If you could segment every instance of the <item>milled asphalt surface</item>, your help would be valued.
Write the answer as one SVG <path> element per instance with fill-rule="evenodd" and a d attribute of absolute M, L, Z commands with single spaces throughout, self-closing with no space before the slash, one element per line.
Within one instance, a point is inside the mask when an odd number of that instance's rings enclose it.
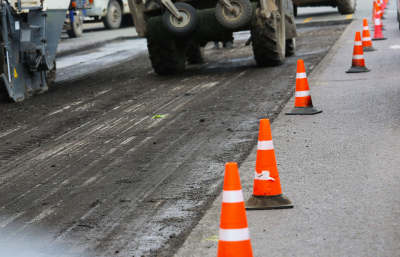
<path fill-rule="evenodd" d="M 259 118 L 275 118 L 293 93 L 297 57 L 301 56 L 311 70 L 316 67 L 343 32 L 347 24 L 299 28 L 298 33 L 296 55 L 286 59 L 285 64 L 277 67 L 256 68 L 252 46 L 243 46 L 250 36 L 249 32 L 235 33 L 235 49 L 212 50 L 213 42 L 205 47 L 205 64 L 188 65 L 185 72 L 171 76 L 159 76 L 154 74 L 143 39 L 114 42 L 93 50 L 58 59 L 57 79 L 46 92 L 18 103 L 0 102 L 0 256 L 32 257 L 173 256 L 222 190 L 224 164 L 227 160 L 244 161 L 256 143 Z M 154 118 L 159 114 L 164 118 Z"/>
<path fill-rule="evenodd" d="M 383 23 L 387 29 L 384 34 L 389 40 L 372 42 L 379 51 L 364 53 L 366 65 L 372 72 L 346 75 L 345 71 L 350 68 L 355 30 L 362 30 L 362 20 L 355 20 L 348 27 L 324 59 L 309 76 L 309 81 L 314 104 L 318 108 L 324 112 L 314 116 L 285 116 L 284 113 L 292 109 L 294 104 L 294 97 L 290 100 L 276 120 L 272 123 L 272 132 L 283 191 L 295 204 L 294 209 L 247 212 L 254 256 L 400 256 L 400 126 L 400 88 L 399 84 L 400 36 L 399 25 L 396 19 L 396 3 L 392 0 Z M 216 256 L 217 250 L 221 196 L 219 196 L 177 253 L 175 257 L 192 256 Z M 239 168 L 245 200 L 251 195 L 256 152 L 256 147 Z"/>

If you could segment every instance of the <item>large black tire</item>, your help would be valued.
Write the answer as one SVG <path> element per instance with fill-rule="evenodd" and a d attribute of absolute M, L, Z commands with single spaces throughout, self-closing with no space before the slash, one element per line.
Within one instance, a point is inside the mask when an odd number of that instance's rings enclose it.
<path fill-rule="evenodd" d="M 122 18 L 121 27 L 130 27 L 134 26 L 134 23 L 133 18 L 131 14 L 124 14 Z"/>
<path fill-rule="evenodd" d="M 120 4 L 115 0 L 110 0 L 109 2 L 106 16 L 102 18 L 103 23 L 106 28 L 109 29 L 117 29 L 120 27 L 122 20 L 122 10 Z"/>
<path fill-rule="evenodd" d="M 252 42 L 254 55 L 257 65 L 262 67 L 283 65 L 285 59 L 286 45 L 285 25 L 283 4 L 283 0 L 276 0 L 278 11 L 274 11 L 269 19 L 262 19 L 260 13 L 259 7 L 256 12 L 257 20 L 257 24 L 256 28 L 252 29 L 251 33 L 252 37 Z"/>
<path fill-rule="evenodd" d="M 296 41 L 296 39 L 294 38 L 292 39 L 287 39 L 286 42 L 286 55 L 287 57 L 295 55 Z"/>
<path fill-rule="evenodd" d="M 250 21 L 252 14 L 252 6 L 249 0 L 229 0 L 231 4 L 236 11 L 236 13 L 232 14 L 219 0 L 215 9 L 215 14 L 218 21 L 222 26 L 228 29 L 234 30 L 239 29 L 243 27 Z"/>
<path fill-rule="evenodd" d="M 82 11 L 76 11 L 75 20 L 72 24 L 71 22 L 71 29 L 66 31 L 68 32 L 67 33 L 70 38 L 74 38 L 79 37 L 82 35 L 83 31 L 83 15 Z"/>
<path fill-rule="evenodd" d="M 148 41 L 148 45 L 149 57 L 151 61 L 153 68 L 156 74 L 162 75 L 166 75 L 178 73 L 184 71 L 185 67 L 186 59 L 186 55 L 188 47 L 187 41 L 183 40 L 170 40 L 168 41 L 164 41 L 152 42 Z"/>
<path fill-rule="evenodd" d="M 199 64 L 204 62 L 204 48 L 200 46 L 200 45 L 195 38 L 190 38 L 188 42 L 187 61 L 190 64 Z"/>
<path fill-rule="evenodd" d="M 338 9 L 339 13 L 343 15 L 348 14 L 352 14 L 355 12 L 356 8 L 356 0 L 337 0 Z"/>
<path fill-rule="evenodd" d="M 171 33 L 178 36 L 184 36 L 190 34 L 196 28 L 198 20 L 198 16 L 195 9 L 191 5 L 184 3 L 176 3 L 175 6 L 178 10 L 183 18 L 183 20 L 179 20 L 167 9 L 163 17 L 163 22 L 166 29 Z"/>

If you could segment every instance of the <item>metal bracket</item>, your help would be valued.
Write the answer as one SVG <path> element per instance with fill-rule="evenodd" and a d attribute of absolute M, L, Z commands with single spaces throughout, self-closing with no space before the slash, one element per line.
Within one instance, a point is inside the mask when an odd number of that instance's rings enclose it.
<path fill-rule="evenodd" d="M 236 12 L 236 11 L 228 0 L 218 0 L 233 14 L 237 13 Z"/>
<path fill-rule="evenodd" d="M 260 0 L 261 8 L 261 14 L 262 18 L 266 19 L 271 17 L 271 15 L 273 11 L 277 11 L 278 9 L 275 3 L 271 0 Z"/>
<path fill-rule="evenodd" d="M 269 18 L 271 17 L 271 13 L 268 9 L 267 2 L 267 0 L 260 0 L 261 8 L 261 14 L 264 19 Z"/>
<path fill-rule="evenodd" d="M 164 5 L 174 16 L 180 20 L 184 19 L 183 18 L 180 14 L 178 10 L 174 5 L 171 0 L 161 0 L 161 1 Z"/>

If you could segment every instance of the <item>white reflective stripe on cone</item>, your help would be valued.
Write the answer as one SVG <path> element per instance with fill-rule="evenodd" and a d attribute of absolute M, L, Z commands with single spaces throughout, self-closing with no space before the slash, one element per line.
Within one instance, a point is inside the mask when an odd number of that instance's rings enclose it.
<path fill-rule="evenodd" d="M 261 150 L 272 150 L 274 149 L 273 142 L 272 140 L 268 141 L 258 141 L 258 148 L 256 149 Z"/>
<path fill-rule="evenodd" d="M 363 30 L 369 30 L 369 27 L 367 26 L 363 26 Z"/>
<path fill-rule="evenodd" d="M 354 54 L 353 59 L 358 60 L 364 59 L 363 55 L 355 55 Z"/>
<path fill-rule="evenodd" d="M 381 24 L 381 23 L 380 19 L 375 19 L 375 25 L 380 26 Z"/>
<path fill-rule="evenodd" d="M 308 78 L 307 77 L 307 76 L 305 72 L 303 73 L 297 73 L 296 75 L 296 79 Z"/>
<path fill-rule="evenodd" d="M 370 37 L 366 37 L 364 38 L 363 36 L 362 41 L 371 41 L 371 38 Z"/>
<path fill-rule="evenodd" d="M 268 171 L 262 171 L 261 173 L 257 173 L 257 171 L 255 171 L 255 174 L 254 179 L 257 180 L 270 180 L 275 181 L 275 179 L 271 177 L 270 176 L 270 172 Z"/>
<path fill-rule="evenodd" d="M 303 97 L 310 96 L 310 91 L 296 91 L 295 93 L 295 97 Z"/>
<path fill-rule="evenodd" d="M 223 197 L 222 202 L 225 203 L 237 203 L 244 202 L 244 200 L 242 190 L 235 190 L 225 191 L 224 189 L 223 193 Z"/>
<path fill-rule="evenodd" d="M 361 46 L 362 44 L 362 42 L 360 41 L 355 41 L 355 44 L 353 45 L 357 46 Z"/>
<path fill-rule="evenodd" d="M 238 229 L 221 229 L 220 227 L 219 236 L 219 240 L 224 241 L 228 241 L 232 242 L 235 241 L 243 241 L 248 240 L 250 239 L 249 230 L 248 228 Z"/>

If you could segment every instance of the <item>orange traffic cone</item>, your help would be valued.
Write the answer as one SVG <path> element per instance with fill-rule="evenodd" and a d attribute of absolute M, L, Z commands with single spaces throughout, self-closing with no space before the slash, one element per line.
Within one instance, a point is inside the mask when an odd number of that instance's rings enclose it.
<path fill-rule="evenodd" d="M 376 6 L 377 7 L 376 1 L 374 1 L 373 4 L 372 18 L 372 22 L 374 22 L 375 17 L 377 10 Z"/>
<path fill-rule="evenodd" d="M 309 88 L 308 81 L 305 69 L 303 60 L 299 59 L 297 63 L 296 87 L 295 98 L 295 107 L 289 112 L 284 114 L 289 115 L 311 115 L 323 112 L 313 107 L 312 101 Z"/>
<path fill-rule="evenodd" d="M 252 257 L 253 255 L 250 238 L 244 202 L 237 164 L 235 163 L 227 163 L 225 167 L 225 173 L 223 191 L 222 208 L 221 213 L 219 237 L 218 250 L 218 257 Z"/>
<path fill-rule="evenodd" d="M 356 32 L 354 48 L 353 56 L 352 61 L 352 67 L 345 73 L 353 73 L 368 72 L 371 70 L 365 67 L 365 62 L 363 54 L 363 49 L 362 45 L 360 32 Z"/>
<path fill-rule="evenodd" d="M 382 4 L 383 10 L 386 9 L 387 9 L 387 5 L 385 0 L 382 0 Z"/>
<path fill-rule="evenodd" d="M 377 2 L 376 4 L 374 0 L 375 7 L 375 11 L 376 10 L 373 15 L 373 21 L 375 24 L 375 17 L 378 12 L 380 18 L 382 21 L 383 16 L 381 8 L 378 4 Z M 381 25 L 380 24 L 381 30 L 386 30 L 383 25 L 381 20 Z"/>
<path fill-rule="evenodd" d="M 245 202 L 246 210 L 278 209 L 293 208 L 292 202 L 286 197 L 282 195 L 280 180 L 276 161 L 269 120 L 267 119 L 260 120 L 260 127 L 257 152 L 255 174 L 254 180 L 253 195 Z"/>
<path fill-rule="evenodd" d="M 378 13 L 377 12 L 375 16 L 375 20 L 374 25 L 375 25 L 374 34 L 374 38 L 371 40 L 385 40 L 388 38 L 384 38 L 382 33 L 382 29 L 381 27 L 382 23 L 380 17 Z"/>
<path fill-rule="evenodd" d="M 369 30 L 367 19 L 364 19 L 363 22 L 363 28 L 362 41 L 363 51 L 375 51 L 378 49 L 375 49 L 372 45 L 372 43 Z"/>
<path fill-rule="evenodd" d="M 382 20 L 386 18 L 383 16 L 384 12 L 383 5 L 382 7 L 382 2 L 379 0 L 377 0 L 377 4 L 379 9 L 380 16 Z"/>

